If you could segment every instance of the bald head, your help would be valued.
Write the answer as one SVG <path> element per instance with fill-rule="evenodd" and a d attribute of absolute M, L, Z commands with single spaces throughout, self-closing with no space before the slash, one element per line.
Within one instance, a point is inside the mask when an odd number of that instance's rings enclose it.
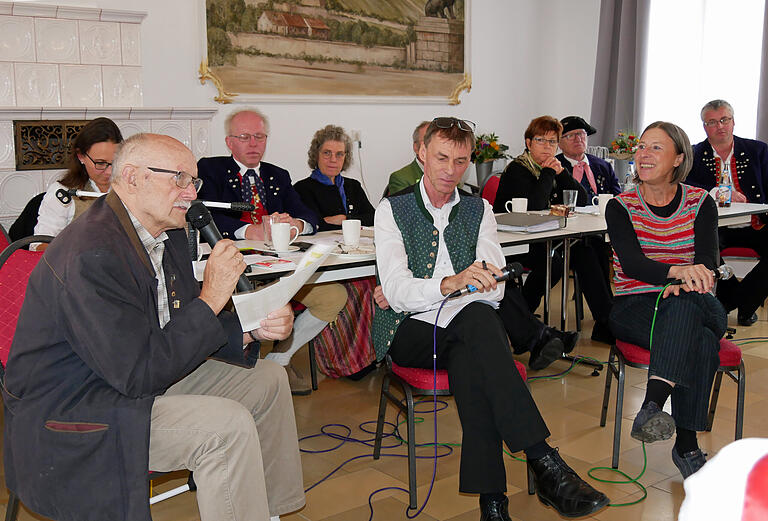
<path fill-rule="evenodd" d="M 191 200 L 195 199 L 197 195 L 194 184 L 190 183 L 184 187 L 178 186 L 197 177 L 197 170 L 194 156 L 188 148 L 177 140 L 169 136 L 153 134 L 137 134 L 127 139 L 116 153 L 113 165 L 112 186 L 126 207 L 154 237 L 166 230 L 183 227 L 185 214 Z"/>

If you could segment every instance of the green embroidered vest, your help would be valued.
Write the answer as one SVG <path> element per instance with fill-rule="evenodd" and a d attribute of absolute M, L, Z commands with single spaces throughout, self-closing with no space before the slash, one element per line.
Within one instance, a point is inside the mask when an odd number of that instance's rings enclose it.
<path fill-rule="evenodd" d="M 414 277 L 427 279 L 432 277 L 440 239 L 438 230 L 434 227 L 433 220 L 422 200 L 418 183 L 412 191 L 389 197 L 395 222 L 401 232 L 408 261 L 408 267 Z M 477 240 L 483 215 L 483 201 L 478 197 L 461 194 L 459 203 L 453 207 L 449 216 L 449 222 L 444 231 L 444 237 L 454 271 L 460 273 L 475 261 Z M 387 352 L 399 324 L 412 313 L 407 312 L 397 313 L 391 309 L 383 310 L 376 306 L 373 322 L 373 338 L 377 361 L 382 360 Z"/>

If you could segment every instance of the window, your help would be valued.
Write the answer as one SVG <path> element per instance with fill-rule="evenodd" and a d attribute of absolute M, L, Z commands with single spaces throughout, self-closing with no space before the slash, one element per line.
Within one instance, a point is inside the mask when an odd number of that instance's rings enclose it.
<path fill-rule="evenodd" d="M 684 129 L 694 144 L 706 138 L 699 115 L 701 107 L 712 99 L 725 99 L 735 108 L 735 133 L 741 137 L 754 138 L 756 133 L 756 120 L 765 0 L 674 0 L 652 0 L 650 10 L 645 99 L 640 130 L 655 120 L 671 121 Z"/>

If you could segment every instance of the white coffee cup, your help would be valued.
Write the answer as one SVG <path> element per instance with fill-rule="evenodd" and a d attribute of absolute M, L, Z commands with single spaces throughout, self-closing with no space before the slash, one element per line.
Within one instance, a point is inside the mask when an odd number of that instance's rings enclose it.
<path fill-rule="evenodd" d="M 592 197 L 592 204 L 598 206 L 600 215 L 605 215 L 605 210 L 608 203 L 614 196 L 611 194 L 599 194 Z"/>
<path fill-rule="evenodd" d="M 271 225 L 271 236 L 274 250 L 278 252 L 284 252 L 288 251 L 290 244 L 299 236 L 299 230 L 297 227 L 293 226 L 286 222 L 273 222 Z M 292 239 L 291 236 L 292 230 L 296 230 L 296 234 Z"/>
<path fill-rule="evenodd" d="M 505 203 L 505 208 L 508 212 L 523 213 L 527 211 L 527 206 L 528 202 L 527 198 L 513 198 Z"/>
<path fill-rule="evenodd" d="M 352 248 L 359 247 L 361 231 L 361 221 L 357 219 L 347 219 L 342 222 L 342 228 L 344 245 Z"/>

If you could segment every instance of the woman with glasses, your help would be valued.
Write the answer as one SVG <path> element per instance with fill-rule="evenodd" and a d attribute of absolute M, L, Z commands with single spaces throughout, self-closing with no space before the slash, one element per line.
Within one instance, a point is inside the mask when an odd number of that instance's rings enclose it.
<path fill-rule="evenodd" d="M 363 226 L 373 226 L 374 210 L 359 181 L 340 175 L 352 163 L 352 141 L 340 126 L 328 125 L 315 133 L 308 151 L 308 165 L 313 170 L 309 177 L 298 182 L 294 186 L 304 203 L 320 218 L 319 231 L 341 229 L 341 223 L 347 219 L 360 219 Z"/>
<path fill-rule="evenodd" d="M 319 218 L 319 230 L 339 230 L 343 221 L 347 219 L 359 219 L 364 226 L 373 226 L 374 210 L 359 181 L 340 175 L 351 163 L 352 141 L 340 126 L 328 125 L 314 133 L 308 152 L 308 164 L 312 171 L 311 176 L 298 182 L 294 186 L 303 201 Z M 343 283 L 348 297 L 345 305 L 332 325 L 328 326 L 313 340 L 318 366 L 323 373 L 332 377 L 348 376 L 356 380 L 362 378 L 375 367 L 375 356 L 371 340 L 370 328 L 373 315 L 373 290 L 376 282 L 372 276 Z"/>
<path fill-rule="evenodd" d="M 48 235 L 55 236 L 90 206 L 94 198 L 73 197 L 66 205 L 56 197 L 56 192 L 61 189 L 73 189 L 91 192 L 105 193 L 109 191 L 112 168 L 112 161 L 117 147 L 123 140 L 120 130 L 112 120 L 102 117 L 90 121 L 80 132 L 73 142 L 68 171 L 61 179 L 51 184 L 42 200 L 39 210 L 37 224 L 34 229 L 35 235 Z M 37 249 L 45 248 L 46 244 L 40 244 Z"/>
<path fill-rule="evenodd" d="M 494 204 L 494 212 L 506 212 L 505 204 L 513 198 L 522 197 L 528 200 L 527 210 L 545 210 L 552 204 L 562 204 L 564 190 L 578 190 L 580 200 L 587 200 L 586 190 L 563 166 L 555 156 L 562 133 L 563 127 L 560 121 L 550 116 L 542 116 L 532 120 L 524 133 L 526 150 L 514 159 L 507 167 L 502 175 Z M 578 243 L 571 248 L 573 269 L 586 284 L 582 284 L 585 298 L 595 321 L 592 333 L 592 340 L 611 344 L 613 340 L 608 323 L 612 297 L 606 274 L 595 278 L 595 274 L 605 273 L 593 249 Z M 520 261 L 531 270 L 523 286 L 522 293 L 532 313 L 538 308 L 545 291 L 547 249 L 544 243 L 530 244 L 529 252 Z M 562 261 L 557 253 L 552 262 L 552 286 L 562 278 Z"/>

